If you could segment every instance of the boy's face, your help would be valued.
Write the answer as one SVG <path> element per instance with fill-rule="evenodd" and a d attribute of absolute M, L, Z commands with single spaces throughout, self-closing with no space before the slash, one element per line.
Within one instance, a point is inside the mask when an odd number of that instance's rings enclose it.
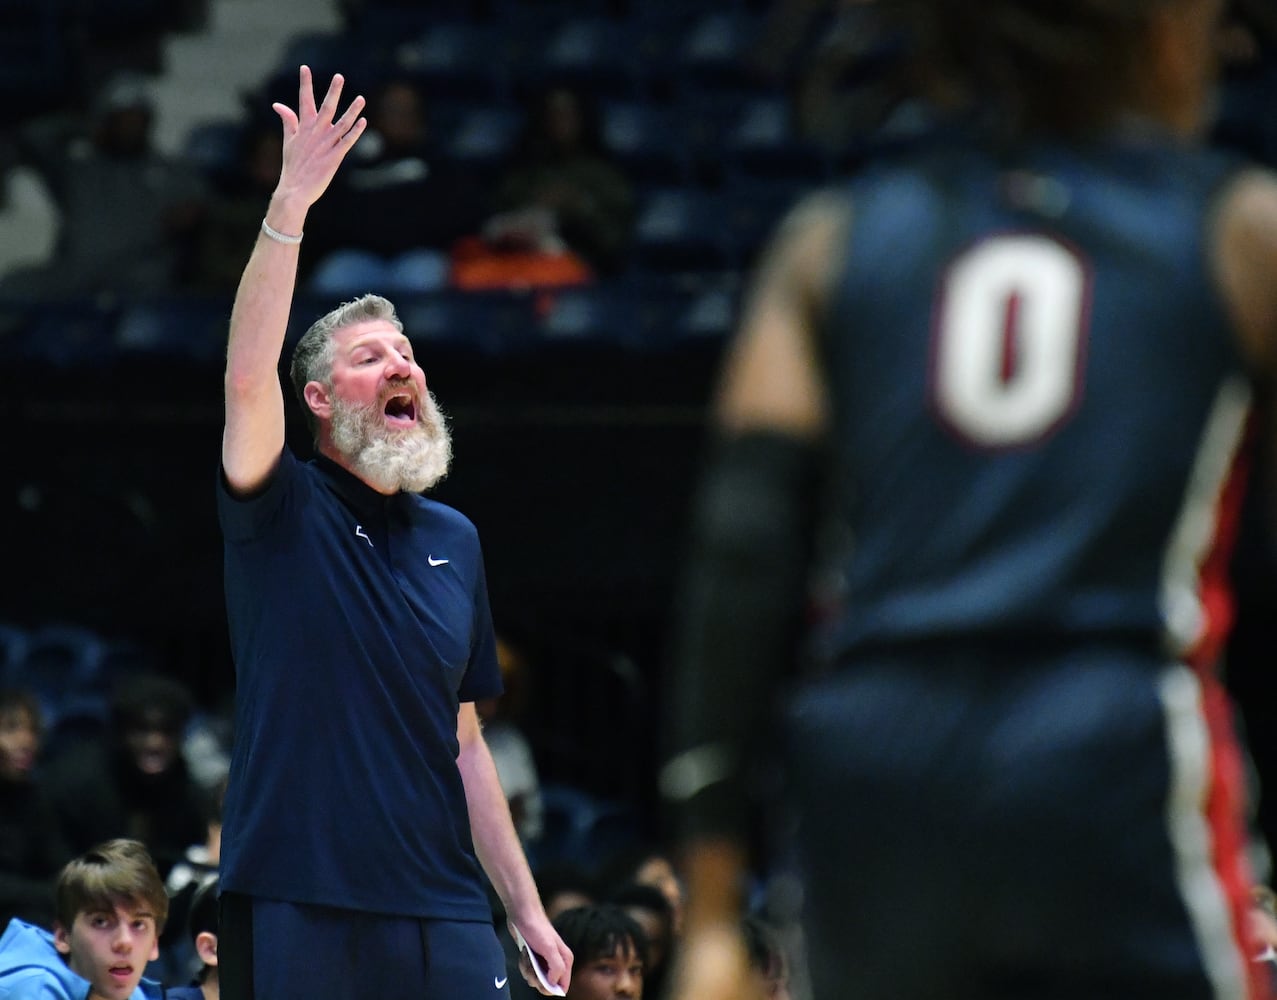
<path fill-rule="evenodd" d="M 72 970 L 91 984 L 90 1000 L 125 1000 L 136 988 L 147 963 L 158 958 L 158 934 L 155 917 L 144 903 L 117 903 L 110 909 L 89 910 L 79 913 L 69 930 L 60 924 L 55 925 L 55 945 Z"/>
<path fill-rule="evenodd" d="M 568 997 L 573 1000 L 641 1000 L 643 988 L 643 964 L 632 942 L 627 940 L 610 955 L 600 955 L 582 964 L 576 964 L 573 969 Z"/>

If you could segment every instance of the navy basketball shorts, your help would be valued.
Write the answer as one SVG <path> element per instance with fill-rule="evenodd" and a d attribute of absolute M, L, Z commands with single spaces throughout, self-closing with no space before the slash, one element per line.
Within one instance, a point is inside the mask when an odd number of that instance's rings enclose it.
<path fill-rule="evenodd" d="M 1006 655 L 891 659 L 878 655 L 801 690 L 790 708 L 785 737 L 791 789 L 798 812 L 795 849 L 803 879 L 810 968 L 816 1000 L 1059 998 L 1063 1000 L 1250 1000 L 1267 995 L 1261 972 L 1242 940 L 1250 879 L 1245 854 L 1242 754 L 1234 738 L 1229 705 L 1220 686 L 1180 665 L 1161 665 L 1132 651 L 1061 653 L 1045 663 L 1006 662 Z"/>
<path fill-rule="evenodd" d="M 288 998 L 329 998 L 345 1000 L 507 1000 L 510 996 L 505 955 L 491 923 L 419 919 L 284 902 L 224 892 L 220 900 L 219 977 L 221 996 L 227 1000 L 284 1000 Z"/>

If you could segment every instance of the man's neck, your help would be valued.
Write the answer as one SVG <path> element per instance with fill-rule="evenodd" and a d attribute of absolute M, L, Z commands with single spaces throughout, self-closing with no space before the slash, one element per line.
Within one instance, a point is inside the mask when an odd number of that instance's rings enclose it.
<path fill-rule="evenodd" d="M 372 490 L 386 496 L 394 495 L 398 490 L 392 489 L 388 490 L 368 481 L 354 466 L 349 456 L 337 449 L 332 443 L 330 439 L 324 438 L 319 441 L 316 446 L 317 452 L 350 474 Z"/>

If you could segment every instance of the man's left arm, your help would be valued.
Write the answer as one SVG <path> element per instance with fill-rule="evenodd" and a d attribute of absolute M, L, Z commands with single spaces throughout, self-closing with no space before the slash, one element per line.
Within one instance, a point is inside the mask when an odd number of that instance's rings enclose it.
<path fill-rule="evenodd" d="M 509 923 L 515 925 L 527 942 L 544 960 L 549 983 L 568 987 L 573 955 L 554 929 L 546 915 L 518 835 L 473 703 L 463 701 L 458 714 L 459 768 L 465 791 L 473 841 L 478 858 L 505 908 Z M 521 967 L 530 984 L 537 985 L 524 958 Z"/>

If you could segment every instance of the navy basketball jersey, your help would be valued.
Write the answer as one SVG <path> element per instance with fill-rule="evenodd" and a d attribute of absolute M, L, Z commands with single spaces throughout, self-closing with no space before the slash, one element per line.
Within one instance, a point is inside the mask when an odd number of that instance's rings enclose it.
<path fill-rule="evenodd" d="M 1078 148 L 1031 147 L 1009 163 L 976 146 L 939 148 L 875 169 L 853 181 L 849 243 L 822 333 L 834 408 L 832 509 L 840 541 L 833 563 L 843 593 L 830 636 L 835 657 L 865 645 L 1002 636 L 1053 644 L 1113 636 L 1188 654 L 1216 642 L 1221 606 L 1211 588 L 1223 581 L 1219 544 L 1227 532 L 1249 412 L 1249 387 L 1208 264 L 1212 202 L 1230 169 L 1217 157 L 1143 139 Z"/>

